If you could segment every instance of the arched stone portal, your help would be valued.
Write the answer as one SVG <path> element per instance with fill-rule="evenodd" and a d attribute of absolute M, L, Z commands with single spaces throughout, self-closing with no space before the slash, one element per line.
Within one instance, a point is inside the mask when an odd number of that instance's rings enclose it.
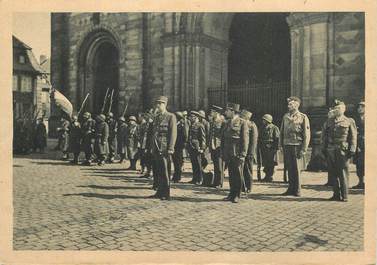
<path fill-rule="evenodd" d="M 89 33 L 82 44 L 80 50 L 78 75 L 79 79 L 77 93 L 77 102 L 81 104 L 82 101 L 88 92 L 90 95 L 85 109 L 96 114 L 100 113 L 103 105 L 106 92 L 109 88 L 109 96 L 113 90 L 113 98 L 111 110 L 117 116 L 120 111 L 118 101 L 119 103 L 119 47 L 118 43 L 112 34 L 108 31 L 100 29 Z M 104 107 L 104 112 L 108 112 L 110 107 L 110 100 L 108 100 Z"/>

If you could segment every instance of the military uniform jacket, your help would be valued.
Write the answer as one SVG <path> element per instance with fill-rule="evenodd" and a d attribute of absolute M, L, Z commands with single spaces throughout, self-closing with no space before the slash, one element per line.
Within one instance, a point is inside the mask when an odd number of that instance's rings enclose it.
<path fill-rule="evenodd" d="M 205 131 L 206 143 L 209 143 L 210 132 L 211 128 L 210 130 L 210 124 L 206 119 L 202 118 L 200 122 L 203 124 Z"/>
<path fill-rule="evenodd" d="M 263 147 L 271 148 L 277 150 L 278 150 L 279 141 L 280 133 L 279 128 L 275 125 L 271 123 L 266 126 L 262 127 L 261 131 L 260 129 L 259 140 L 259 144 L 265 146 Z"/>
<path fill-rule="evenodd" d="M 364 119 L 361 119 L 360 115 L 358 115 L 355 119 L 355 121 L 357 129 L 357 152 L 363 152 L 365 149 L 365 116 Z"/>
<path fill-rule="evenodd" d="M 81 141 L 82 133 L 80 123 L 76 121 L 71 123 L 70 136 L 69 138 L 70 142 L 70 151 L 74 153 L 76 153 L 80 152 Z"/>
<path fill-rule="evenodd" d="M 323 149 L 330 149 L 334 148 L 336 149 L 340 149 L 342 154 L 345 155 L 349 153 L 355 153 L 356 149 L 357 141 L 357 131 L 356 127 L 355 122 L 352 118 L 349 118 L 343 115 L 343 116 L 336 118 L 336 117 L 328 119 L 324 126 L 322 136 Z"/>
<path fill-rule="evenodd" d="M 253 121 L 246 121 L 248 125 L 249 129 L 249 142 L 247 154 L 250 157 L 255 161 L 257 160 L 257 153 L 258 135 L 258 129 L 256 125 Z"/>
<path fill-rule="evenodd" d="M 106 122 L 102 121 L 96 124 L 96 126 L 95 139 L 96 137 L 96 149 L 99 154 L 107 154 L 109 149 L 108 148 L 109 128 L 108 124 Z"/>
<path fill-rule="evenodd" d="M 182 119 L 177 122 L 177 138 L 175 146 L 176 151 L 177 150 L 182 150 L 185 146 L 188 140 L 189 130 L 189 126 L 186 119 Z"/>
<path fill-rule="evenodd" d="M 141 149 L 146 149 L 147 147 L 147 141 L 148 133 L 149 123 L 144 121 L 140 125 L 139 123 L 138 130 L 138 137 L 139 145 Z"/>
<path fill-rule="evenodd" d="M 234 157 L 240 158 L 244 158 L 246 157 L 249 144 L 249 129 L 247 124 L 245 120 L 241 119 L 239 116 L 235 116 L 234 118 L 226 121 L 222 133 L 222 138 L 221 142 L 222 148 L 222 154 L 225 161 L 227 161 Z"/>
<path fill-rule="evenodd" d="M 61 124 L 60 133 L 61 131 L 61 136 L 63 140 L 63 144 L 62 151 L 68 151 L 69 147 L 69 139 L 70 123 L 69 121 L 64 119 Z"/>
<path fill-rule="evenodd" d="M 117 142 L 118 153 L 125 154 L 126 152 L 126 147 L 127 129 L 127 124 L 123 122 L 122 122 L 118 124 Z"/>
<path fill-rule="evenodd" d="M 308 117 L 303 113 L 298 111 L 293 114 L 287 113 L 283 116 L 280 132 L 280 137 L 281 145 L 294 145 L 301 146 L 301 150 L 305 153 L 309 145 L 310 139 L 310 125 Z"/>
<path fill-rule="evenodd" d="M 90 119 L 85 120 L 81 125 L 82 134 L 84 138 L 88 137 L 89 138 L 93 138 L 95 133 L 95 126 L 96 122 L 92 118 L 88 118 Z"/>
<path fill-rule="evenodd" d="M 149 149 L 152 154 L 158 154 L 167 155 L 168 151 L 173 153 L 176 141 L 177 135 L 177 124 L 175 115 L 166 111 L 157 115 L 154 119 L 151 129 Z"/>
<path fill-rule="evenodd" d="M 222 130 L 224 125 L 224 122 L 221 120 L 217 120 L 219 121 L 211 121 L 210 124 L 209 142 L 208 144 L 211 151 L 214 151 L 220 149 L 221 147 Z"/>
<path fill-rule="evenodd" d="M 197 123 L 192 123 L 189 130 L 188 142 L 190 150 L 195 151 L 203 151 L 206 147 L 206 138 L 205 129 L 204 125 L 200 122 L 195 122 Z"/>
<path fill-rule="evenodd" d="M 135 159 L 136 155 L 138 151 L 139 144 L 138 137 L 138 125 L 134 124 L 130 124 L 127 126 L 126 133 L 126 140 L 127 152 L 129 159 Z"/>
<path fill-rule="evenodd" d="M 109 139 L 115 139 L 116 137 L 117 132 L 118 128 L 116 127 L 118 127 L 117 122 L 116 120 L 111 118 L 107 121 L 109 128 Z"/>

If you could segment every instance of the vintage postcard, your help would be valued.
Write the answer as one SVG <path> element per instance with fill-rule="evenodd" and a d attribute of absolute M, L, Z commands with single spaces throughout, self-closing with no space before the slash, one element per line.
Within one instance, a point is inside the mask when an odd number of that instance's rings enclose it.
<path fill-rule="evenodd" d="M 134 264 L 138 263 L 213 264 L 375 264 L 376 260 L 376 140 L 376 31 L 377 1 L 248 1 L 73 1 L 1 1 L 1 100 L 1 187 L 0 264 Z"/>

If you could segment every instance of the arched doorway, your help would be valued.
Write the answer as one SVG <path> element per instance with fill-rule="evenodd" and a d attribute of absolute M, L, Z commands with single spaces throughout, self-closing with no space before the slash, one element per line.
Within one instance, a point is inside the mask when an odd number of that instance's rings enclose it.
<path fill-rule="evenodd" d="M 236 13 L 233 17 L 229 31 L 229 40 L 231 44 L 229 49 L 228 58 L 228 101 L 240 103 L 242 107 L 250 110 L 254 113 L 254 117 L 258 120 L 264 113 L 271 113 L 279 124 L 282 115 L 286 110 L 286 99 L 290 92 L 291 51 L 290 36 L 290 30 L 285 18 L 290 14 L 288 13 Z"/>
<path fill-rule="evenodd" d="M 106 30 L 100 29 L 89 33 L 81 46 L 79 60 L 79 86 L 77 95 L 78 97 L 78 104 L 80 104 L 88 92 L 90 94 L 88 102 L 85 109 L 95 114 L 99 114 L 103 110 L 104 114 L 108 112 L 110 108 L 110 95 L 113 94 L 112 98 L 111 109 L 115 116 L 118 116 L 119 112 L 119 65 L 120 57 L 118 43 L 112 34 Z M 105 102 L 105 96 L 108 89 L 108 98 Z"/>

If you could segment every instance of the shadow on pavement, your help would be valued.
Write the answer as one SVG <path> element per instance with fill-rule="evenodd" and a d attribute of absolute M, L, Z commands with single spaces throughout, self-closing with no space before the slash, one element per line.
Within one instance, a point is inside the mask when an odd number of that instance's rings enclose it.
<path fill-rule="evenodd" d="M 283 196 L 279 194 L 268 194 L 270 195 L 262 194 L 252 194 L 248 196 L 250 197 L 248 198 L 257 200 L 276 201 L 294 201 L 298 202 L 315 201 L 319 202 L 328 201 L 328 199 L 326 198 L 320 198 L 300 197 L 293 197 Z"/>
<path fill-rule="evenodd" d="M 85 186 L 81 185 L 76 187 L 84 188 L 101 189 L 108 190 L 112 190 L 129 189 L 140 190 L 144 189 L 145 190 L 149 190 L 149 188 L 148 187 L 144 187 L 126 186 L 109 186 L 91 185 L 87 185 Z"/>
<path fill-rule="evenodd" d="M 73 194 L 63 194 L 63 196 L 77 196 L 88 197 L 104 199 L 148 199 L 148 197 L 146 196 L 141 196 L 123 195 L 117 195 L 107 194 L 89 193 L 77 193 Z"/>
<path fill-rule="evenodd" d="M 52 161 L 48 162 L 36 161 L 32 161 L 32 163 L 40 165 L 56 165 L 73 166 L 79 166 L 74 164 L 73 164 L 68 161 Z"/>

